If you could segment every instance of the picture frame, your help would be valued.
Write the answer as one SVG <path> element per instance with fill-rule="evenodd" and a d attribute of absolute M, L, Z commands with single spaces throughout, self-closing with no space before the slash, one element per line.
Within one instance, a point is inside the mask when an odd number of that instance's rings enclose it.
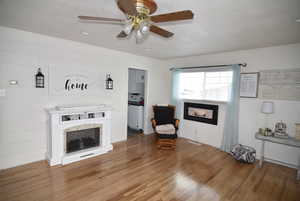
<path fill-rule="evenodd" d="M 259 72 L 248 72 L 246 73 L 241 73 L 240 76 L 240 97 L 243 98 L 257 98 L 258 96 L 259 77 Z"/>

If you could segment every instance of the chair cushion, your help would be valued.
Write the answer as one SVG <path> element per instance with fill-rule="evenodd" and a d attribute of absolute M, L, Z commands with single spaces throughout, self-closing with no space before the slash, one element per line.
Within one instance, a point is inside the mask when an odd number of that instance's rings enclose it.
<path fill-rule="evenodd" d="M 175 128 L 173 124 L 165 124 L 161 125 L 156 126 L 156 128 L 155 129 L 158 134 L 165 134 L 172 135 L 176 133 L 176 132 Z"/>

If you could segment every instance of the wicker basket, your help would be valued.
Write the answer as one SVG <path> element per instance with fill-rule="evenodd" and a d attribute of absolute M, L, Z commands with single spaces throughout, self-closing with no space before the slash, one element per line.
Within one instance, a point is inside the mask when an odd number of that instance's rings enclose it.
<path fill-rule="evenodd" d="M 296 124 L 296 132 L 295 139 L 300 140 L 300 123 L 296 123 L 295 126 Z"/>

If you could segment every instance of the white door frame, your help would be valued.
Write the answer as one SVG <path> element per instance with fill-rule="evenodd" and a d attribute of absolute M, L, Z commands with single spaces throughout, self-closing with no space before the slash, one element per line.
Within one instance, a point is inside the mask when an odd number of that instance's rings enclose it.
<path fill-rule="evenodd" d="M 129 67 L 127 71 L 127 83 L 129 83 L 129 69 L 143 70 L 145 72 L 144 95 L 144 107 L 143 124 L 143 128 L 144 134 L 147 134 L 148 130 L 148 127 L 149 123 L 147 118 L 148 116 L 148 104 L 149 86 L 149 73 L 148 69 L 140 67 L 135 67 L 135 66 L 133 67 Z M 127 87 L 127 113 L 126 117 L 127 121 L 126 120 L 127 124 L 126 126 L 128 126 L 128 96 L 129 90 Z M 128 136 L 128 132 L 126 136 L 126 140 Z M 125 131 L 127 132 L 127 130 Z"/>

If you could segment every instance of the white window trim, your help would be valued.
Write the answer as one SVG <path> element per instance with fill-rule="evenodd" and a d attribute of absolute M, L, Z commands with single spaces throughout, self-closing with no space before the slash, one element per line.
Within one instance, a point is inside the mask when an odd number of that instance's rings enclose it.
<path fill-rule="evenodd" d="M 226 104 L 229 102 L 227 101 L 223 101 L 213 100 L 199 99 L 190 99 L 186 98 L 181 100 L 184 102 L 206 102 L 211 103 L 222 104 Z"/>

